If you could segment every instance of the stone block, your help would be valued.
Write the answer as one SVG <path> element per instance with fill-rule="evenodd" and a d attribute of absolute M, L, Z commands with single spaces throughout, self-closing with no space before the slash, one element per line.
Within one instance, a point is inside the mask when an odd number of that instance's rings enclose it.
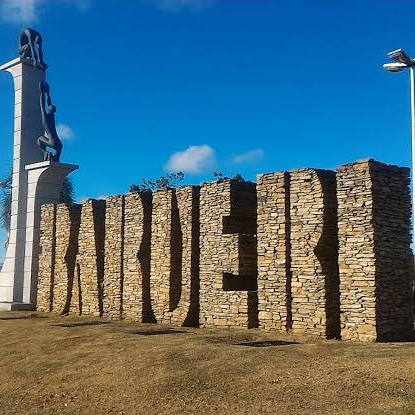
<path fill-rule="evenodd" d="M 143 322 L 155 322 L 154 314 L 151 307 L 150 290 L 150 261 L 151 239 L 151 221 L 152 199 L 151 194 L 143 193 L 129 193 L 125 196 L 124 219 L 124 242 L 123 265 L 123 281 L 122 314 L 123 318 Z"/>
<path fill-rule="evenodd" d="M 341 306 L 341 339 L 368 341 L 403 340 L 411 336 L 413 331 L 414 306 L 413 287 L 413 262 L 410 246 L 411 242 L 410 227 L 411 210 L 409 169 L 380 163 L 373 160 L 364 160 L 343 166 L 338 169 L 337 180 Z"/>
<path fill-rule="evenodd" d="M 99 317 L 103 315 L 103 293 L 104 259 L 105 221 L 105 210 L 106 202 L 102 200 L 89 199 L 82 206 L 78 242 L 78 252 L 76 258 L 76 267 L 70 306 L 70 312 Z"/>
<path fill-rule="evenodd" d="M 200 191 L 200 324 L 204 327 L 229 326 L 250 328 L 258 325 L 258 310 L 256 248 L 255 226 L 257 205 L 255 184 L 233 180 L 223 180 L 215 183 L 204 184 Z"/>
<path fill-rule="evenodd" d="M 306 169 L 299 169 L 290 173 L 290 234 L 292 287 L 291 291 L 292 299 L 292 332 L 317 335 L 337 339 L 340 335 L 340 303 L 338 265 L 337 204 L 336 195 L 336 183 L 335 172 L 326 170 Z"/>
<path fill-rule="evenodd" d="M 153 194 L 152 229 L 151 268 L 151 287 L 152 307 L 157 321 L 179 325 L 191 326 L 198 325 L 199 300 L 198 296 L 199 278 L 198 268 L 199 218 L 199 187 L 188 186 L 173 190 L 160 191 Z"/>
<path fill-rule="evenodd" d="M 74 205 L 68 206 L 64 204 L 58 204 L 56 207 L 56 223 L 55 258 L 53 285 L 53 292 L 52 311 L 59 314 L 65 314 L 69 312 L 75 275 L 75 266 L 76 256 L 78 252 L 78 240 L 80 221 L 81 209 L 81 205 Z"/>
<path fill-rule="evenodd" d="M 257 233 L 258 243 L 258 281 L 259 323 L 260 327 L 266 330 L 288 330 L 292 329 L 291 294 L 290 217 L 290 197 L 289 176 L 287 172 L 262 175 L 258 178 L 257 190 L 258 194 L 258 229 Z"/>
<path fill-rule="evenodd" d="M 50 312 L 52 308 L 55 260 L 56 232 L 56 206 L 52 204 L 47 204 L 42 206 L 41 211 L 41 223 L 40 240 L 39 263 L 37 297 L 37 310 L 43 312 Z"/>
<path fill-rule="evenodd" d="M 123 300 L 124 268 L 124 240 L 125 200 L 124 196 L 109 197 L 106 201 L 105 226 L 105 257 L 103 295 L 103 313 L 105 317 L 113 319 L 121 319 L 123 310 Z"/>

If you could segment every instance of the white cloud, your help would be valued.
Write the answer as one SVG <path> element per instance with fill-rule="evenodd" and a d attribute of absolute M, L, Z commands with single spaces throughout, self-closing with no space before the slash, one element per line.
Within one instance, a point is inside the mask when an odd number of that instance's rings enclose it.
<path fill-rule="evenodd" d="M 67 125 L 62 123 L 61 123 L 56 126 L 58 136 L 63 140 L 69 140 L 73 138 L 74 136 L 73 130 Z"/>
<path fill-rule="evenodd" d="M 57 4 L 51 0 L 1 0 L 0 7 L 0 15 L 2 20 L 10 22 L 29 23 L 36 21 L 38 17 L 39 6 L 47 4 Z M 90 5 L 90 0 L 60 0 L 67 3 L 72 4 L 79 10 L 84 11 L 88 9 Z"/>
<path fill-rule="evenodd" d="M 186 9 L 195 11 L 199 11 L 208 7 L 212 4 L 213 0 L 151 0 L 155 5 L 159 9 L 163 11 L 170 12 L 177 12 L 181 10 Z"/>
<path fill-rule="evenodd" d="M 233 162 L 237 164 L 247 163 L 257 161 L 263 158 L 265 154 L 264 150 L 259 148 L 260 149 L 257 149 L 251 150 L 241 154 L 236 155 L 233 159 Z"/>
<path fill-rule="evenodd" d="M 202 145 L 200 146 L 191 146 L 184 151 L 175 153 L 171 156 L 166 166 L 166 170 L 171 173 L 175 173 L 180 172 L 194 174 L 200 174 L 214 167 L 216 163 L 215 152 L 209 145 Z"/>
<path fill-rule="evenodd" d="M 32 22 L 36 20 L 36 8 L 40 0 L 3 0 L 1 7 L 1 16 L 3 20 L 13 22 L 20 22 L 25 23 Z"/>

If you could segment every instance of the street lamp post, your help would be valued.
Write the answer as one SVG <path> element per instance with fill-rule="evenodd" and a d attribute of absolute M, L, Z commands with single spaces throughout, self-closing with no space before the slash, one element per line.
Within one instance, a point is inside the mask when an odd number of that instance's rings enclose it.
<path fill-rule="evenodd" d="M 406 69 L 410 69 L 411 89 L 411 120 L 412 142 L 412 208 L 413 226 L 415 226 L 415 156 L 415 75 L 414 71 L 415 63 L 415 59 L 411 59 L 402 49 L 398 49 L 389 53 L 388 56 L 395 62 L 386 64 L 382 65 L 387 71 L 392 72 L 400 72 Z M 413 232 L 413 236 L 415 239 L 415 232 Z"/>

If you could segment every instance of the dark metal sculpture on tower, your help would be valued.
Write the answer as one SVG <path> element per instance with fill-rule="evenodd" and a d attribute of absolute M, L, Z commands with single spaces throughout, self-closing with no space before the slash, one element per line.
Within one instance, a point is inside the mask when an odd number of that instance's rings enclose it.
<path fill-rule="evenodd" d="M 43 152 L 45 161 L 49 160 L 59 162 L 63 146 L 56 130 L 56 125 L 55 118 L 56 108 L 52 103 L 50 95 L 50 88 L 47 82 L 39 82 L 40 96 L 40 104 L 43 127 L 45 131 L 44 135 L 38 138 L 37 143 Z M 47 150 L 47 146 L 55 151 L 55 154 Z M 47 103 L 47 109 L 45 108 Z"/>
<path fill-rule="evenodd" d="M 43 43 L 41 34 L 35 30 L 30 28 L 26 28 L 21 31 L 19 39 L 19 55 L 20 57 L 28 59 L 32 61 L 33 66 L 37 67 L 41 69 L 46 70 L 48 66 L 44 61 L 42 43 Z"/>

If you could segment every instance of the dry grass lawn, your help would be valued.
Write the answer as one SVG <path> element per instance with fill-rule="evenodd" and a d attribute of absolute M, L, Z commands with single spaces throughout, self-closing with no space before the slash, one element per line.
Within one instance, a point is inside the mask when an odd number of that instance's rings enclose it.
<path fill-rule="evenodd" d="M 415 414 L 415 343 L 361 344 L 265 333 L 257 330 L 243 331 L 188 329 L 174 329 L 162 326 L 122 322 L 110 322 L 74 317 L 63 317 L 37 313 L 0 313 L 0 414 L 9 414 L 277 414 Z"/>

